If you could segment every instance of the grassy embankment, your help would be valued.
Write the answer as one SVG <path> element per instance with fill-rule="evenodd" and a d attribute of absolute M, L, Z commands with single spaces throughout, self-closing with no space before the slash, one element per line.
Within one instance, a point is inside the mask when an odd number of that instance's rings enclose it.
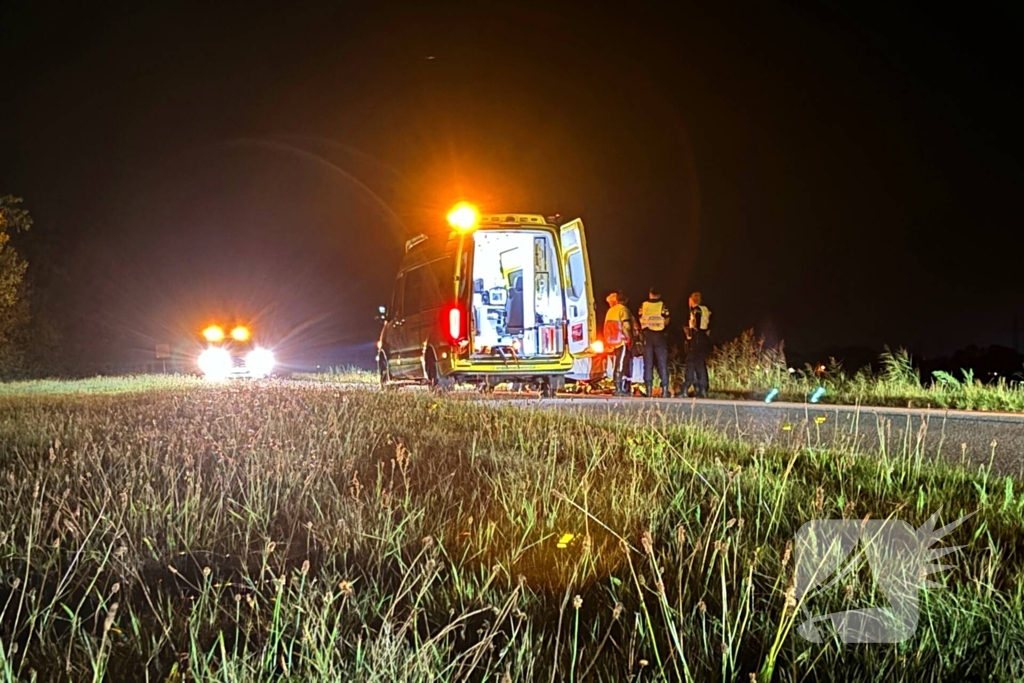
<path fill-rule="evenodd" d="M 496 681 L 743 680 L 924 680 L 1019 679 L 1024 673 L 1023 494 L 1020 481 L 928 463 L 923 453 L 905 453 L 879 460 L 814 443 L 795 450 L 731 441 L 699 426 L 632 425 L 510 408 L 492 409 L 415 392 L 386 393 L 278 383 L 210 385 L 186 381 L 136 393 L 69 395 L 7 386 L 0 389 L 0 521 L 0 680 L 217 681 Z M 813 605 L 792 603 L 792 535 L 809 518 L 900 518 L 916 527 L 941 506 L 943 523 L 976 509 L 980 512 L 944 543 L 967 546 L 947 558 L 946 588 L 922 592 L 920 629 L 903 644 L 863 646 L 805 642 L 793 632 L 809 614 L 879 604 L 870 582 L 836 587 Z"/>
<path fill-rule="evenodd" d="M 863 369 L 851 375 L 836 361 L 815 368 L 807 367 L 790 373 L 782 347 L 766 347 L 763 341 L 749 331 L 736 339 L 719 346 L 708 363 L 712 390 L 761 399 L 774 388 L 779 388 L 778 400 L 805 402 L 818 386 L 826 389 L 821 403 L 907 407 L 926 407 L 973 410 L 1024 412 L 1024 385 L 1016 378 L 999 378 L 996 382 L 982 383 L 968 371 L 955 375 L 939 372 L 930 378 L 922 378 L 906 351 L 885 352 L 880 356 L 881 368 L 879 372 Z M 681 382 L 681 366 L 676 374 Z"/>
<path fill-rule="evenodd" d="M 968 372 L 952 375 L 940 372 L 931 378 L 922 378 L 906 351 L 886 352 L 881 355 L 881 370 L 875 373 L 866 368 L 850 375 L 838 361 L 817 367 L 789 370 L 782 347 L 766 347 L 761 339 L 748 332 L 736 339 L 720 345 L 708 362 L 713 397 L 764 399 L 773 388 L 779 389 L 776 401 L 805 402 L 819 386 L 826 391 L 819 402 L 837 404 L 1017 412 L 1024 412 L 1024 384 L 1017 378 L 999 378 L 996 382 L 983 383 Z M 377 379 L 375 373 L 355 368 L 337 368 L 328 372 L 295 376 L 304 378 L 350 385 L 376 385 Z M 678 392 L 683 382 L 683 366 L 677 362 L 672 369 L 674 391 Z M 612 383 L 608 380 L 603 387 L 611 394 Z"/>

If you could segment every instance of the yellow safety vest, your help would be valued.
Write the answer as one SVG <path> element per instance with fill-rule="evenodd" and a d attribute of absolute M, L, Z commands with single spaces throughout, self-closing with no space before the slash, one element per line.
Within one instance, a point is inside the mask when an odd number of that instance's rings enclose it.
<path fill-rule="evenodd" d="M 640 323 L 642 328 L 654 331 L 661 331 L 665 329 L 665 318 L 662 312 L 665 304 L 661 301 L 647 301 L 642 304 L 640 315 Z"/>
<path fill-rule="evenodd" d="M 610 308 L 606 315 L 604 326 L 604 343 L 609 348 L 614 348 L 627 343 L 627 340 L 623 324 L 629 317 L 629 313 L 625 306 L 621 304 L 616 304 Z"/>
<path fill-rule="evenodd" d="M 711 312 L 706 306 L 700 305 L 691 310 L 689 325 L 690 329 L 697 329 L 696 315 L 694 314 L 695 309 L 700 309 L 701 313 L 700 319 L 699 330 L 706 331 L 709 329 Z"/>

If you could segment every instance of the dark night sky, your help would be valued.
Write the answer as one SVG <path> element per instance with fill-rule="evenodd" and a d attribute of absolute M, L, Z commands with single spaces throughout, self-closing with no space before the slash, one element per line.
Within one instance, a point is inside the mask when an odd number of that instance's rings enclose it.
<path fill-rule="evenodd" d="M 601 10 L 585 3 L 531 7 L 518 2 L 400 9 L 237 4 L 63 9 L 61 3 L 19 2 L 0 9 L 3 79 L 0 95 L 0 193 L 23 195 L 38 224 L 23 246 L 32 258 L 45 307 L 64 324 L 67 345 L 89 358 L 116 358 L 124 349 L 187 337 L 210 315 L 253 316 L 307 362 L 335 357 L 346 348 L 369 354 L 375 306 L 387 300 L 405 234 L 442 221 L 447 206 L 464 196 L 488 208 L 584 217 L 598 294 L 622 286 L 637 303 L 652 282 L 680 309 L 689 290 L 700 287 L 713 310 L 720 340 L 752 326 L 799 349 L 890 343 L 936 355 L 972 343 L 1009 343 L 1014 314 L 1022 314 L 1024 107 L 1017 49 L 1024 24 L 1013 4 L 972 5 L 949 13 L 907 5 L 876 14 L 829 5 L 729 4 L 708 8 Z"/>

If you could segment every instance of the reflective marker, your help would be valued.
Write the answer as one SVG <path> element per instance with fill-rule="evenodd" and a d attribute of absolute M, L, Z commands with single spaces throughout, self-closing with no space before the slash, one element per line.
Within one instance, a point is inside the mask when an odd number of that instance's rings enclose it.
<path fill-rule="evenodd" d="M 558 548 L 562 549 L 566 548 L 573 539 L 575 535 L 571 533 L 564 533 L 559 539 L 557 545 Z"/>
<path fill-rule="evenodd" d="M 821 398 L 825 395 L 826 391 L 824 387 L 817 387 L 814 391 L 810 397 L 809 401 L 812 403 L 818 403 Z"/>
<path fill-rule="evenodd" d="M 766 404 L 771 402 L 778 396 L 779 392 L 779 388 L 773 388 L 767 395 L 764 400 Z"/>

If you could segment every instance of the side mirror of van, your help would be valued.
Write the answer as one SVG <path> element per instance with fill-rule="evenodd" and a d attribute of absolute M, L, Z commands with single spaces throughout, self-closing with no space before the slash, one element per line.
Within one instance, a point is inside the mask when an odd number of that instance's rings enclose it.
<path fill-rule="evenodd" d="M 378 306 L 378 313 L 376 319 L 380 321 L 387 321 L 388 318 L 385 305 Z"/>

